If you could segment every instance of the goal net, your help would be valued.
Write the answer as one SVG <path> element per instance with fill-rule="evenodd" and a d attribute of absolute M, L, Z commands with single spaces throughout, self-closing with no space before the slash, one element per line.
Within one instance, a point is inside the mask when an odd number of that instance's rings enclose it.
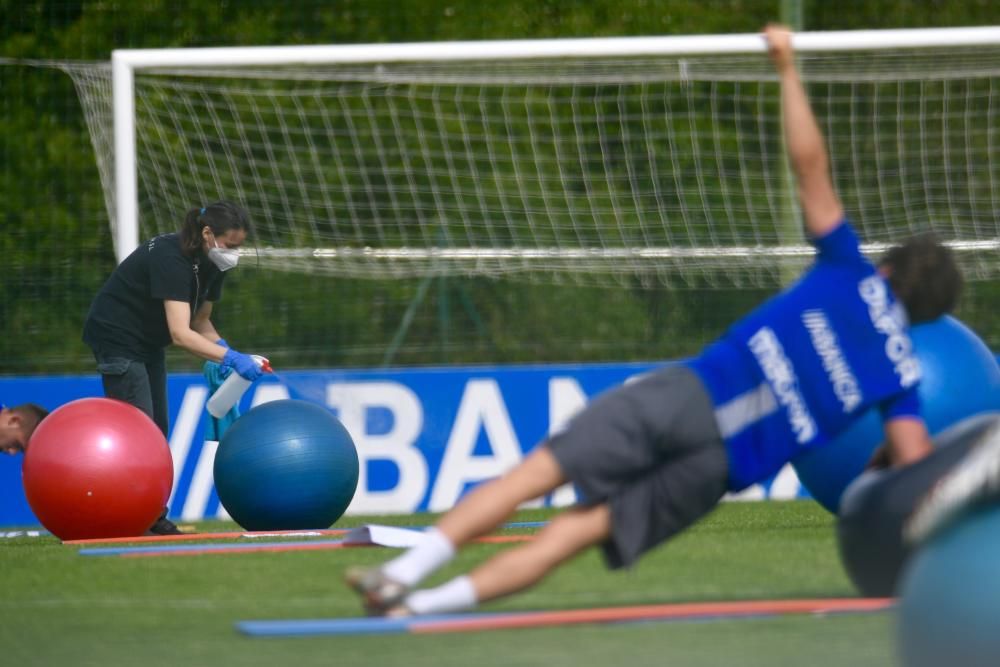
<path fill-rule="evenodd" d="M 811 259 L 812 250 L 803 238 L 784 156 L 777 81 L 757 36 L 717 37 L 718 52 L 652 54 L 648 39 L 635 39 L 636 53 L 617 53 L 627 40 L 614 40 L 616 53 L 568 57 L 490 57 L 489 42 L 460 56 L 439 59 L 432 44 L 407 60 L 369 46 L 367 62 L 335 62 L 339 47 L 329 47 L 331 62 L 267 63 L 256 52 L 249 65 L 227 65 L 199 53 L 198 64 L 160 62 L 133 68 L 134 155 L 124 156 L 114 133 L 112 71 L 108 66 L 68 66 L 85 106 L 113 224 L 136 227 L 136 239 L 176 229 L 186 210 L 222 198 L 240 201 L 251 213 L 261 265 L 283 270 L 360 278 L 407 278 L 433 275 L 488 276 L 593 284 L 772 286 Z M 829 149 L 836 187 L 869 252 L 874 253 L 916 231 L 935 231 L 956 249 L 970 280 L 996 277 L 1000 209 L 1000 44 L 975 43 L 960 37 L 947 45 L 883 49 L 877 34 L 862 48 L 800 49 L 799 64 Z M 134 162 L 136 219 L 122 220 L 119 181 L 123 157 Z"/>

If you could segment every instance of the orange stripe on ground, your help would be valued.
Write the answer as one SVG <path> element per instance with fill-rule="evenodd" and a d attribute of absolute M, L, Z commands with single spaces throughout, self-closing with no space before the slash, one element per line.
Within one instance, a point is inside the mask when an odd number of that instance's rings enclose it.
<path fill-rule="evenodd" d="M 798 614 L 825 614 L 880 611 L 890 608 L 895 601 L 888 598 L 846 598 L 832 599 L 775 600 L 673 604 L 553 611 L 529 612 L 480 618 L 472 617 L 457 620 L 425 621 L 415 618 L 409 628 L 412 633 L 444 633 L 566 625 L 607 623 L 652 620 L 691 619 L 721 617 L 728 618 Z"/>
<path fill-rule="evenodd" d="M 329 536 L 346 534 L 349 529 L 325 529 L 323 530 L 268 531 L 255 532 L 251 531 L 231 532 L 199 533 L 187 533 L 179 535 L 163 535 L 84 539 L 63 541 L 62 544 L 73 545 L 100 544 L 131 543 L 167 543 L 202 540 L 207 539 L 230 539 L 276 537 L 305 537 L 315 535 Z"/>
<path fill-rule="evenodd" d="M 203 540 L 240 539 L 257 539 L 271 537 L 292 537 L 331 536 L 344 535 L 351 529 L 324 529 L 322 530 L 266 531 L 255 532 L 251 531 L 233 532 L 198 533 L 187 533 L 179 535 L 163 535 L 67 540 L 61 543 L 68 545 L 114 544 L 121 543 L 135 543 L 139 544 L 160 543 L 170 543 Z M 517 535 L 510 536 L 501 535 L 488 538 L 479 538 L 484 542 L 497 542 L 520 541 Z"/>

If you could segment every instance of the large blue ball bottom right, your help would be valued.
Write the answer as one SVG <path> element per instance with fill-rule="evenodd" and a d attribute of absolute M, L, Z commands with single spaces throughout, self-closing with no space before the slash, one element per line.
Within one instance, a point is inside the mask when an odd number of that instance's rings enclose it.
<path fill-rule="evenodd" d="M 972 511 L 952 524 L 928 543 L 920 547 L 909 561 L 902 575 L 897 622 L 897 651 L 904 667 L 939 667 L 946 664 L 961 667 L 996 667 L 1000 662 L 1000 502 Z"/>

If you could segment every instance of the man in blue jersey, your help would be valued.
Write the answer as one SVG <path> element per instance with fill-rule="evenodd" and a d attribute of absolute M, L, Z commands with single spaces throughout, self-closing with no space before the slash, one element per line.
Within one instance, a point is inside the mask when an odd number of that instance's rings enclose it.
<path fill-rule="evenodd" d="M 932 449 L 915 390 L 921 374 L 907 333 L 908 323 L 932 319 L 953 308 L 962 282 L 948 249 L 924 237 L 892 250 L 878 269 L 864 258 L 832 184 L 826 149 L 794 62 L 790 33 L 784 27 L 768 26 L 764 36 L 781 83 L 783 116 L 790 162 L 796 176 L 807 232 L 817 251 L 815 264 L 793 285 L 745 317 L 690 362 L 665 368 L 599 397 L 504 476 L 478 487 L 442 518 L 420 544 L 378 568 L 358 568 L 347 571 L 346 582 L 360 594 L 368 613 L 389 616 L 454 612 L 530 587 L 560 564 L 590 546 L 601 546 L 609 568 L 629 566 L 648 550 L 680 532 L 714 508 L 726 491 L 737 491 L 771 476 L 803 449 L 824 446 L 872 406 L 882 411 L 890 464 L 901 467 L 921 459 Z M 457 548 L 501 525 L 523 502 L 542 496 L 571 481 L 581 493 L 581 502 L 551 520 L 533 541 L 495 556 L 469 573 L 434 589 L 415 590 L 423 579 L 453 558 Z"/>

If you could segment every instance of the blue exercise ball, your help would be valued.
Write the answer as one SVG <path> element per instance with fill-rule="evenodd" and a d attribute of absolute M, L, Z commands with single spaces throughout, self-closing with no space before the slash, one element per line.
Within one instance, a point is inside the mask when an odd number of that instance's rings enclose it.
<path fill-rule="evenodd" d="M 1000 559 L 1000 504 L 993 504 L 962 517 L 914 554 L 904 571 L 901 586 L 897 633 L 899 654 L 905 667 L 938 667 L 945 664 L 966 667 L 995 667 L 1000 659 L 1000 633 L 997 626 L 1000 615 L 1000 577 L 996 576 Z"/>
<path fill-rule="evenodd" d="M 220 442 L 214 462 L 214 479 L 220 502 L 233 519 L 246 530 L 286 530 L 327 528 L 343 515 L 354 496 L 359 479 L 359 460 L 355 446 L 347 430 L 331 411 L 317 404 L 299 400 L 278 400 L 256 406 L 236 420 L 225 432 Z"/>
<path fill-rule="evenodd" d="M 967 417 L 989 411 L 1000 410 L 1000 369 L 995 356 L 981 339 L 958 319 L 947 315 L 932 321 L 913 326 L 910 333 L 922 371 L 922 378 L 918 390 L 922 404 L 923 415 L 931 434 L 935 434 Z M 838 512 L 841 496 L 849 484 L 861 474 L 874 451 L 885 440 L 878 409 L 874 407 L 826 446 L 804 452 L 792 462 L 803 485 L 815 499 L 832 512 Z"/>

